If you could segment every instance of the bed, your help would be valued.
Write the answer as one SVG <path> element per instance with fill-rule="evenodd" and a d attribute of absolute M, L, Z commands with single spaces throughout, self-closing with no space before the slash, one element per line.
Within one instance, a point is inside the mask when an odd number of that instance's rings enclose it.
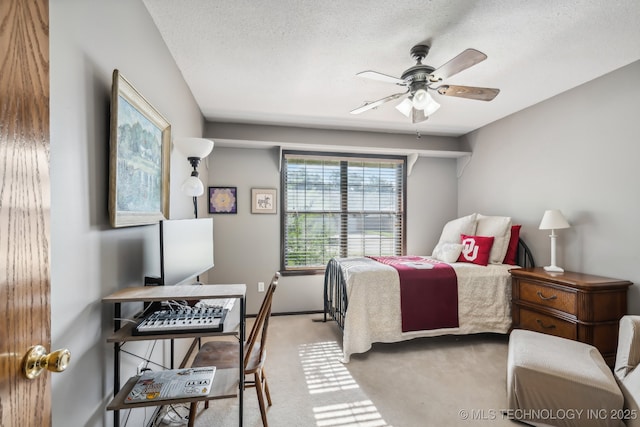
<path fill-rule="evenodd" d="M 428 256 L 394 257 L 368 257 L 334 258 L 327 263 L 324 279 L 324 322 L 330 317 L 336 321 L 343 333 L 343 362 L 348 363 L 351 355 L 368 351 L 375 342 L 392 343 L 416 338 L 446 335 L 462 335 L 478 333 L 508 333 L 511 326 L 511 277 L 508 270 L 521 267 L 533 267 L 535 263 L 531 252 L 519 235 L 520 226 L 513 226 L 509 217 L 491 217 L 474 214 L 451 221 L 445 225 L 441 237 L 432 254 Z M 433 267 L 447 268 L 454 271 L 456 294 L 447 296 L 437 291 L 437 297 L 427 297 L 424 301 L 409 297 L 401 280 L 403 274 L 398 264 L 406 270 L 437 270 Z M 450 254 L 443 256 L 439 249 L 462 244 L 458 242 L 476 234 L 483 237 L 492 233 L 492 243 L 496 243 L 487 253 L 487 264 L 468 262 L 454 253 L 455 259 Z M 441 303 L 454 297 L 456 322 L 434 318 L 427 321 L 432 325 L 425 328 L 410 327 L 407 318 L 411 309 L 423 315 L 448 304 Z M 413 299 L 412 308 L 406 304 Z M 501 226 L 495 227 L 498 218 Z M 442 316 L 447 317 L 447 313 L 442 310 Z M 424 274 L 417 271 L 410 274 Z M 436 286 L 432 290 L 441 289 Z"/>

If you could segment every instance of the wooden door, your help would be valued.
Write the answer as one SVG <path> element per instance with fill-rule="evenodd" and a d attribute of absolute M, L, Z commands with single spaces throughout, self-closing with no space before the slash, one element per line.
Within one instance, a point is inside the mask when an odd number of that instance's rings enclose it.
<path fill-rule="evenodd" d="M 50 279 L 49 255 L 50 239 L 49 224 L 50 202 L 49 162 L 49 18 L 48 0 L 0 0 L 0 336 L 0 426 L 51 426 L 51 410 L 50 375 L 47 371 L 32 381 L 22 375 L 22 359 L 31 346 L 39 344 L 50 350 Z"/>

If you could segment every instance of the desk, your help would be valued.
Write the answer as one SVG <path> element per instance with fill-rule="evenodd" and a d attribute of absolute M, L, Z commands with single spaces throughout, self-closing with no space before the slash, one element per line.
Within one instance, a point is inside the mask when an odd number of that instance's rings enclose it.
<path fill-rule="evenodd" d="M 234 390 L 237 386 L 239 402 L 239 426 L 243 425 L 243 402 L 244 384 L 243 361 L 245 334 L 246 297 L 246 284 L 233 284 L 229 285 L 199 285 L 134 287 L 122 289 L 102 299 L 102 303 L 114 303 L 114 333 L 106 339 L 114 344 L 114 398 L 107 406 L 107 410 L 114 410 L 114 427 L 120 427 L 119 410 L 150 406 L 159 406 L 170 403 L 186 403 L 216 398 L 236 397 Z M 124 403 L 124 399 L 137 380 L 137 376 L 130 378 L 120 389 L 120 349 L 123 342 L 136 341 L 213 336 L 236 335 L 239 340 L 239 369 L 221 369 L 216 371 L 210 394 L 206 397 L 187 398 L 154 402 Z M 159 302 L 171 300 L 200 300 L 218 298 L 237 298 L 241 304 L 234 304 L 234 308 L 226 315 L 223 332 L 202 332 L 196 330 L 171 334 L 153 335 L 132 335 L 134 325 L 128 323 L 121 326 L 121 304 L 129 302 Z M 173 368 L 173 350 L 171 364 Z"/>

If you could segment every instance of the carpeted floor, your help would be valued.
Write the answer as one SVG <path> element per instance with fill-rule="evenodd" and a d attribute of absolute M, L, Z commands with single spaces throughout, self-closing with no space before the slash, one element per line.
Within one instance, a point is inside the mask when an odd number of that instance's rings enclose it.
<path fill-rule="evenodd" d="M 453 336 L 419 339 L 395 344 L 377 344 L 367 353 L 353 356 L 347 365 L 338 361 L 341 355 L 341 333 L 335 322 L 317 322 L 323 315 L 310 315 L 273 316 L 269 327 L 267 373 L 273 404 L 267 411 L 270 427 L 363 427 L 474 426 L 478 425 L 515 426 L 519 424 L 503 418 L 501 411 L 506 405 L 507 336 L 488 334 L 457 337 Z M 239 425 L 237 399 L 210 401 L 210 407 L 206 411 L 200 404 L 195 427 Z M 244 427 L 258 427 L 262 426 L 254 388 L 245 391 Z"/>

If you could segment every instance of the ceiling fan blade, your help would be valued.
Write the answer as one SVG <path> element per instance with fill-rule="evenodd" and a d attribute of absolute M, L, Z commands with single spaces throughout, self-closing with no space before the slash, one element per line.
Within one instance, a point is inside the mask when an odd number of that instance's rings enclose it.
<path fill-rule="evenodd" d="M 373 102 L 367 102 L 362 106 L 355 109 L 350 112 L 352 114 L 359 114 L 363 112 L 377 107 L 385 103 L 396 99 L 406 94 L 408 92 L 404 92 L 391 95 Z"/>
<path fill-rule="evenodd" d="M 452 76 L 486 59 L 487 55 L 475 49 L 467 49 L 434 71 L 431 75 L 433 76 L 432 80 L 438 81 Z"/>
<path fill-rule="evenodd" d="M 356 76 L 363 77 L 375 80 L 389 83 L 393 83 L 399 85 L 406 85 L 406 83 L 401 79 L 373 71 L 362 71 L 364 72 L 357 73 Z"/>
<path fill-rule="evenodd" d="M 499 89 L 464 86 L 452 85 L 443 85 L 437 88 L 437 92 L 442 95 L 458 97 L 486 101 L 491 101 L 497 96 L 500 91 Z"/>
<path fill-rule="evenodd" d="M 423 110 L 418 110 L 420 109 L 413 108 L 411 112 L 411 115 L 412 123 L 418 123 L 424 121 L 428 119 L 428 116 L 425 115 Z"/>

